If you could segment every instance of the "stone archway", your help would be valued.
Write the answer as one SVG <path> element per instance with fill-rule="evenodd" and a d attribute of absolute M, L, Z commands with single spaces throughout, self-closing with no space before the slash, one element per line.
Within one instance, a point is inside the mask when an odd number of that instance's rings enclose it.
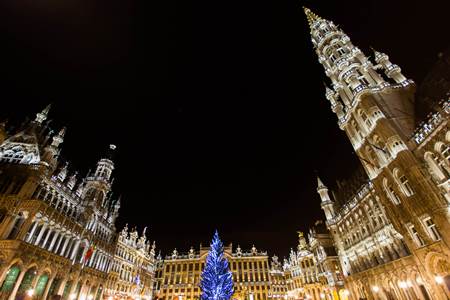
<path fill-rule="evenodd" d="M 27 291 L 32 289 L 34 280 L 37 275 L 37 268 L 36 266 L 32 266 L 26 271 L 17 291 L 17 295 L 24 295 Z"/>
<path fill-rule="evenodd" d="M 3 296 L 8 295 L 13 291 L 14 287 L 16 284 L 19 276 L 21 272 L 21 268 L 20 268 L 19 264 L 15 263 L 15 264 L 11 266 L 8 270 L 4 279 L 0 287 L 0 295 Z"/>
<path fill-rule="evenodd" d="M 434 252 L 430 252 L 425 258 L 425 267 L 428 273 L 434 277 L 434 283 L 436 287 L 436 292 L 439 294 L 443 294 L 448 297 L 450 297 L 450 260 L 445 254 Z"/>
<path fill-rule="evenodd" d="M 34 294 L 37 298 L 41 298 L 44 294 L 47 286 L 49 283 L 50 274 L 47 271 L 42 274 L 39 277 L 37 281 L 36 285 L 34 289 Z"/>

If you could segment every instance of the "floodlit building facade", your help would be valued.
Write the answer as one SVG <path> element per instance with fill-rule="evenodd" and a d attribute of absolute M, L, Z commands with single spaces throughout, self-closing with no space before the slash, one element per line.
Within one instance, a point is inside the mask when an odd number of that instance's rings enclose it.
<path fill-rule="evenodd" d="M 331 236 L 322 221 L 318 221 L 310 230 L 307 241 L 303 233 L 299 231 L 299 241 L 296 252 L 292 248 L 289 257 L 284 261 L 283 268 L 286 294 L 285 299 L 312 299 L 316 300 L 323 299 L 338 299 L 338 292 L 343 289 L 343 277 Z M 347 299 L 346 295 L 342 295 L 342 299 Z"/>
<path fill-rule="evenodd" d="M 120 205 L 120 199 L 112 197 L 111 189 L 114 164 L 112 157 L 115 149 L 114 145 L 110 146 L 109 152 L 98 161 L 94 172 L 89 172 L 86 177 L 80 179 L 76 172 L 69 172 L 68 163 L 61 162 L 60 153 L 65 133 L 65 127 L 55 134 L 48 127 L 47 117 L 50 109 L 49 105 L 32 121 L 26 123 L 13 134 L 8 134 L 4 123 L 0 127 L 0 299 L 13 299 L 24 296 L 32 296 L 37 299 L 45 299 L 58 294 L 64 299 L 103 299 L 108 276 L 113 266 L 116 273 L 124 265 L 119 254 L 125 245 L 132 246 L 119 235 L 119 250 L 116 250 L 117 238 L 115 223 Z M 136 263 L 143 269 L 147 268 L 142 277 L 147 286 L 146 293 L 150 296 L 153 283 L 149 282 L 148 273 L 152 272 L 151 266 L 140 258 L 130 264 Z M 142 236 L 135 246 L 141 248 L 143 240 Z M 148 251 L 148 243 L 143 248 Z"/>
<path fill-rule="evenodd" d="M 374 50 L 374 61 L 369 60 L 360 49 L 353 45 L 348 36 L 332 22 L 324 19 L 305 8 L 311 32 L 311 39 L 319 60 L 332 84 L 332 88 L 327 87 L 325 95 L 338 119 L 338 126 L 344 130 L 365 170 L 365 180 L 353 194 L 345 199 L 339 199 L 329 194 L 328 189 L 319 178 L 317 189 L 326 218 L 326 223 L 333 237 L 346 283 L 346 293 L 353 299 L 447 299 L 450 295 L 450 235 L 449 208 L 450 132 L 447 124 L 450 111 L 449 93 L 440 103 L 439 107 L 423 125 L 416 127 L 414 107 L 415 83 L 403 75 L 399 66 L 392 64 L 386 54 Z"/>
<path fill-rule="evenodd" d="M 117 298 L 126 299 L 153 299 L 153 289 L 155 285 L 155 272 L 156 268 L 155 247 L 155 241 L 151 246 L 146 236 L 146 229 L 145 227 L 140 237 L 136 229 L 129 231 L 126 225 L 119 234 L 113 262 L 111 269 L 108 275 L 108 280 L 105 289 L 105 295 Z"/>
<path fill-rule="evenodd" d="M 286 299 L 288 290 L 287 281 L 289 278 L 287 277 L 288 273 L 284 268 L 282 262 L 280 262 L 278 256 L 275 255 L 271 257 L 271 263 L 269 273 L 270 284 L 270 288 L 268 296 L 269 299 Z"/>
<path fill-rule="evenodd" d="M 179 254 L 176 248 L 171 255 L 166 256 L 161 266 L 159 291 L 155 290 L 157 298 L 168 300 L 189 300 L 200 299 L 201 292 L 199 286 L 201 278 L 201 274 L 205 263 L 209 248 L 201 247 L 199 251 L 195 251 L 192 247 L 187 254 Z M 231 245 L 224 248 L 224 257 L 228 259 L 229 265 L 233 275 L 235 294 L 233 298 L 238 299 L 267 300 L 270 290 L 269 261 L 267 253 L 259 251 L 254 247 L 248 252 L 244 252 L 239 246 L 234 250 Z"/>

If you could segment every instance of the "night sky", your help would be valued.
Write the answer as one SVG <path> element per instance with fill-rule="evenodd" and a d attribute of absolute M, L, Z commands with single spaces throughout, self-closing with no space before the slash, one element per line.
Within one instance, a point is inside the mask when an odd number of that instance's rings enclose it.
<path fill-rule="evenodd" d="M 340 25 L 356 45 L 368 54 L 370 46 L 387 53 L 393 62 L 401 66 L 405 75 L 419 82 L 437 59 L 437 54 L 448 46 L 448 8 L 445 1 L 324 1 L 266 0 L 197 1 L 175 0 L 157 1 L 141 0 L 25 0 L 21 1 L 0 1 L 0 61 L 1 119 L 8 118 L 12 126 L 18 124 L 27 116 L 32 117 L 48 103 L 54 104 L 50 114 L 53 128 L 68 127 L 62 155 L 84 175 L 107 149 L 109 143 L 117 144 L 114 192 L 123 196 L 118 228 L 126 222 L 140 229 L 149 225 L 148 235 L 166 255 L 175 247 L 180 251 L 187 251 L 191 245 L 208 244 L 214 229 L 218 229 L 225 243 L 232 242 L 248 249 L 252 246 L 283 256 L 297 244 L 297 230 L 305 230 L 323 216 L 316 190 L 316 171 L 330 187 L 336 180 L 350 176 L 358 163 L 344 134 L 339 130 L 324 94 L 323 82 L 326 78 L 311 45 L 308 26 L 301 7 L 305 6 Z"/>

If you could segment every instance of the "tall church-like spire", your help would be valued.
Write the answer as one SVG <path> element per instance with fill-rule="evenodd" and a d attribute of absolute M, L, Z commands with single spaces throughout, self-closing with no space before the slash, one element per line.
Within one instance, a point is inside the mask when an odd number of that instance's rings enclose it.
<path fill-rule="evenodd" d="M 404 137 L 409 136 L 414 128 L 414 111 L 411 86 L 413 82 L 402 75 L 400 67 L 390 62 L 387 55 L 376 51 L 374 63 L 357 47 L 353 45 L 349 37 L 337 26 L 333 22 L 318 16 L 309 9 L 303 8 L 310 28 L 311 40 L 319 62 L 325 68 L 325 73 L 331 82 L 331 88 L 326 88 L 326 97 L 330 102 L 332 110 L 337 115 L 340 128 L 345 130 L 346 123 L 359 120 L 351 117 L 359 110 L 358 104 L 363 97 L 377 94 L 380 96 L 373 97 L 367 105 L 379 111 L 387 117 L 391 117 L 401 130 Z M 391 90 L 385 94 L 385 90 Z"/>

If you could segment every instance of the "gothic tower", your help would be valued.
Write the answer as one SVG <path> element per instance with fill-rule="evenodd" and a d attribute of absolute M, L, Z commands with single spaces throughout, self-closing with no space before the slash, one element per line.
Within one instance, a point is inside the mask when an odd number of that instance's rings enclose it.
<path fill-rule="evenodd" d="M 92 174 L 88 174 L 85 185 L 84 190 L 84 202 L 93 209 L 100 214 L 108 213 L 109 208 L 110 204 L 108 200 L 108 195 L 111 190 L 112 181 L 111 176 L 114 169 L 113 154 L 116 147 L 115 145 L 110 145 L 109 149 L 109 153 L 107 154 L 107 158 L 103 158 L 98 161 L 95 172 Z"/>
<path fill-rule="evenodd" d="M 403 237 L 409 249 L 416 253 L 426 246 L 430 246 L 435 251 L 449 255 L 450 236 L 445 233 L 450 232 L 450 227 L 447 213 L 449 204 L 431 180 L 423 164 L 414 153 L 415 144 L 410 140 L 414 130 L 414 96 L 415 86 L 412 80 L 406 79 L 397 65 L 391 63 L 386 54 L 375 51 L 375 65 L 366 57 L 362 51 L 352 44 L 348 36 L 332 22 L 321 18 L 306 8 L 304 10 L 309 24 L 312 43 L 327 76 L 330 80 L 332 88 L 326 88 L 326 97 L 330 102 L 332 110 L 337 116 L 339 128 L 344 130 L 375 189 L 395 228 Z M 326 189 L 319 180 L 318 191 L 322 199 L 322 205 L 328 219 L 333 215 Z M 437 231 L 433 234 L 429 233 L 432 226 Z"/>

